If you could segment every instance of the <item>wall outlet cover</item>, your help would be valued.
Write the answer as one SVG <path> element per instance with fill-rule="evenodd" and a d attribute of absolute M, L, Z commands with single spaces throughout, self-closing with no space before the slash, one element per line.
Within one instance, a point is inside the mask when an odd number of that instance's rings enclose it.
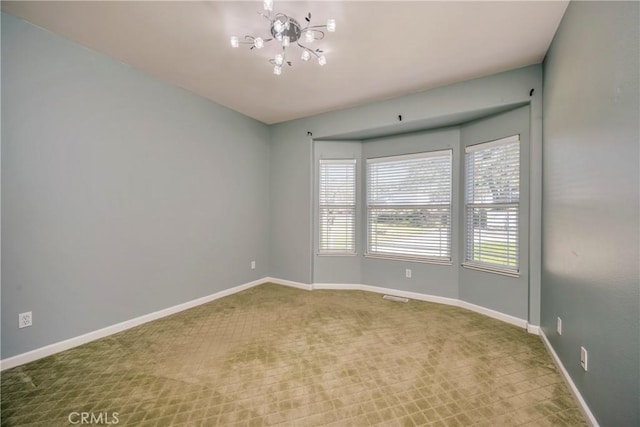
<path fill-rule="evenodd" d="M 32 313 L 30 310 L 29 312 L 21 313 L 19 314 L 19 318 L 18 327 L 21 328 L 27 327 L 32 325 Z"/>
<path fill-rule="evenodd" d="M 559 317 L 557 317 L 557 331 L 558 335 L 562 335 L 562 319 Z"/>
<path fill-rule="evenodd" d="M 412 271 L 411 269 L 407 269 L 406 268 L 405 273 L 406 278 L 411 278 L 412 276 Z"/>
<path fill-rule="evenodd" d="M 588 354 L 587 350 L 583 347 L 581 345 L 580 350 L 580 359 L 582 368 L 586 371 L 588 370 Z"/>
<path fill-rule="evenodd" d="M 255 269 L 256 267 L 256 261 L 251 261 L 251 269 Z"/>

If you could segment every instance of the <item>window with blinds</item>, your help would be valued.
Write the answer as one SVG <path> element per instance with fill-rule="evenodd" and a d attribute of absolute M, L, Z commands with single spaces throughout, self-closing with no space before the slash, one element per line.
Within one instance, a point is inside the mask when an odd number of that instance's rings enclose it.
<path fill-rule="evenodd" d="M 441 150 L 432 152 L 371 159 L 367 159 L 367 255 L 438 262 L 451 262 L 451 230 L 452 150 Z"/>
<path fill-rule="evenodd" d="M 466 231 L 465 265 L 516 274 L 519 270 L 519 206 L 520 184 L 520 145 L 519 134 L 498 140 L 465 147 L 465 187 Z"/>
<path fill-rule="evenodd" d="M 356 194 L 356 159 L 344 159 L 336 160 L 321 159 L 319 163 L 319 253 L 337 255 L 344 254 L 355 255 Z"/>

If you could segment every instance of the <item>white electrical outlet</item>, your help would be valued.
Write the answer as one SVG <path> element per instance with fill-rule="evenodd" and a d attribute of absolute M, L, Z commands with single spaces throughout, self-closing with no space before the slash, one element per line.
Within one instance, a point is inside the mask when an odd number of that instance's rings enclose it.
<path fill-rule="evenodd" d="M 557 317 L 557 331 L 558 335 L 562 335 L 562 319 L 559 317 Z"/>
<path fill-rule="evenodd" d="M 587 350 L 583 347 L 581 345 L 580 352 L 580 360 L 582 368 L 586 371 L 588 370 L 588 354 Z"/>
<path fill-rule="evenodd" d="M 29 312 L 21 313 L 19 315 L 19 321 L 18 325 L 20 329 L 21 328 L 32 326 L 32 313 L 30 310 Z"/>
<path fill-rule="evenodd" d="M 251 269 L 255 269 L 256 267 L 256 261 L 251 261 Z"/>
<path fill-rule="evenodd" d="M 411 269 L 407 269 L 406 268 L 405 273 L 406 278 L 411 278 L 412 276 L 412 271 Z"/>

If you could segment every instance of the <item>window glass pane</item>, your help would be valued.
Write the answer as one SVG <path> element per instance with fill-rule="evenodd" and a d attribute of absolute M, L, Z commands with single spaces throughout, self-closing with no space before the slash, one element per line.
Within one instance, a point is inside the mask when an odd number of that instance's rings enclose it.
<path fill-rule="evenodd" d="M 465 160 L 466 237 L 465 263 L 518 272 L 519 266 L 519 217 L 520 151 L 519 137 L 515 136 L 466 148 Z"/>
<path fill-rule="evenodd" d="M 367 161 L 367 254 L 413 259 L 451 261 L 451 200 L 452 156 L 451 150 L 372 159 Z"/>
<path fill-rule="evenodd" d="M 505 207 L 485 208 L 467 207 L 468 228 L 467 233 L 468 238 L 467 259 L 476 262 L 488 265 L 495 265 L 507 267 L 518 270 L 518 207 Z"/>
<path fill-rule="evenodd" d="M 370 239 L 369 252 L 373 253 L 399 256 L 406 255 L 413 257 L 435 258 L 450 259 L 451 221 L 450 207 L 445 207 L 404 209 L 400 208 L 369 208 Z"/>
<path fill-rule="evenodd" d="M 355 227 L 355 207 L 320 207 L 320 253 L 355 253 L 354 243 Z"/>
<path fill-rule="evenodd" d="M 441 204 L 451 203 L 451 156 L 444 155 L 437 157 L 430 157 L 405 160 L 374 163 L 369 165 L 369 191 L 368 196 L 370 204 L 395 204 L 420 205 L 436 203 Z"/>
<path fill-rule="evenodd" d="M 320 163 L 320 205 L 328 204 L 333 205 L 355 205 L 355 163 L 331 163 L 331 161 L 325 160 Z"/>
<path fill-rule="evenodd" d="M 467 153 L 466 159 L 467 175 L 466 173 L 467 202 L 474 203 L 517 203 L 519 199 L 519 143 L 512 143 L 507 145 L 495 146 L 487 149 Z"/>
<path fill-rule="evenodd" d="M 356 163 L 354 159 L 345 160 L 321 160 L 319 166 L 319 253 L 332 254 L 355 254 L 356 172 Z"/>

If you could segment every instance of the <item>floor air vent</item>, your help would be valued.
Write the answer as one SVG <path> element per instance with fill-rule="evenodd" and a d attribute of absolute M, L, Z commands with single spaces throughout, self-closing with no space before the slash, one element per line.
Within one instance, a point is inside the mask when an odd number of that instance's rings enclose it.
<path fill-rule="evenodd" d="M 384 294 L 383 299 L 400 302 L 405 303 L 406 303 L 410 300 L 407 298 L 390 295 L 385 295 Z"/>

